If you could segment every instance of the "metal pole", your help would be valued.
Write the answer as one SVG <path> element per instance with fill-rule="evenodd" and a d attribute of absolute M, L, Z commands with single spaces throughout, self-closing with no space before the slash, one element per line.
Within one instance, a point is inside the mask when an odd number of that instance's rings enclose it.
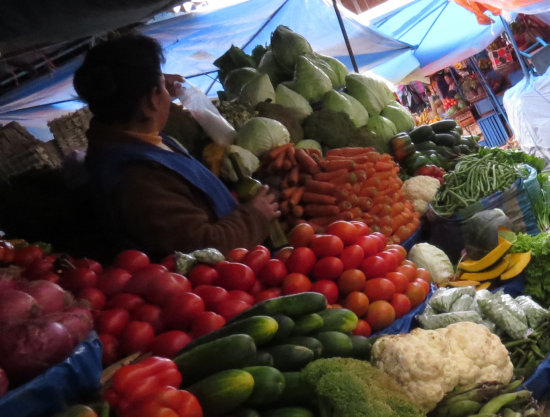
<path fill-rule="evenodd" d="M 355 72 L 358 73 L 358 68 L 347 34 L 342 18 L 337 5 L 337 1 L 333 0 L 333 4 L 338 20 L 341 29 L 350 58 Z"/>
<path fill-rule="evenodd" d="M 521 54 L 513 35 L 513 34 L 509 25 L 507 21 L 501 16 L 499 16 L 505 30 L 511 43 L 516 54 L 518 60 L 521 66 L 523 72 L 526 77 L 529 76 L 529 70 L 523 59 L 522 54 Z"/>

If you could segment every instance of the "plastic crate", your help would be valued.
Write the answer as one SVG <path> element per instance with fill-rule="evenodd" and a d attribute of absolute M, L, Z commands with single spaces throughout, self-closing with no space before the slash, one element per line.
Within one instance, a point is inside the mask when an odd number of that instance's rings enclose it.
<path fill-rule="evenodd" d="M 499 117 L 497 113 L 494 113 L 487 116 L 481 118 L 477 120 L 477 124 L 478 124 L 483 134 L 484 138 L 480 143 L 482 145 L 493 147 L 503 146 L 508 141 L 509 135 L 507 131 Z"/>

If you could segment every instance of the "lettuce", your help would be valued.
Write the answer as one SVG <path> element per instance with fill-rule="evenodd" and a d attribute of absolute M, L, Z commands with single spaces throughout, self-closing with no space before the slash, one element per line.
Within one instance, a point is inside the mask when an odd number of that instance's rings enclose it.
<path fill-rule="evenodd" d="M 223 81 L 224 90 L 227 96 L 228 101 L 239 97 L 240 92 L 245 84 L 258 77 L 261 75 L 255 68 L 249 67 L 242 67 L 230 71 L 227 75 Z"/>
<path fill-rule="evenodd" d="M 248 150 L 257 156 L 273 148 L 290 142 L 290 134 L 284 125 L 278 121 L 263 117 L 255 117 L 248 120 L 237 133 L 235 144 Z"/>
<path fill-rule="evenodd" d="M 345 79 L 347 92 L 359 101 L 366 109 L 369 115 L 371 116 L 380 114 L 383 108 L 392 101 L 392 95 L 391 90 L 387 87 L 385 83 L 380 80 L 361 74 L 348 74 Z"/>
<path fill-rule="evenodd" d="M 379 115 L 375 115 L 370 117 L 367 123 L 368 129 L 372 132 L 378 137 L 387 142 L 397 134 L 397 130 L 394 124 L 388 119 Z"/>
<path fill-rule="evenodd" d="M 299 56 L 312 53 L 313 49 L 307 40 L 302 36 L 294 32 L 288 27 L 280 24 L 271 35 L 271 47 L 275 58 L 281 67 L 288 71 L 293 71 L 296 63 Z"/>
<path fill-rule="evenodd" d="M 275 90 L 276 103 L 291 109 L 295 111 L 297 118 L 302 121 L 313 112 L 312 108 L 308 101 L 302 96 L 288 87 L 283 84 L 279 84 Z"/>
<path fill-rule="evenodd" d="M 398 132 L 408 132 L 412 130 L 415 126 L 414 119 L 410 112 L 406 108 L 396 101 L 389 104 L 382 109 L 381 116 L 385 117 L 393 122 Z"/>
<path fill-rule="evenodd" d="M 293 83 L 293 89 L 309 101 L 314 102 L 320 101 L 325 94 L 332 89 L 332 84 L 329 77 L 316 65 L 308 58 L 304 56 L 300 56 L 297 60 L 296 65 Z"/>
<path fill-rule="evenodd" d="M 348 114 L 355 127 L 360 127 L 366 125 L 369 116 L 365 108 L 354 98 L 344 93 L 337 92 L 336 90 L 331 90 L 323 96 L 322 109 L 338 112 L 342 112 Z"/>
<path fill-rule="evenodd" d="M 268 100 L 275 102 L 275 92 L 273 87 L 267 74 L 263 74 L 258 77 L 254 78 L 243 86 L 238 99 L 240 103 L 253 107 L 258 103 Z"/>
<path fill-rule="evenodd" d="M 228 156 L 231 153 L 236 153 L 236 156 L 239 161 L 239 164 L 245 176 L 251 176 L 259 168 L 260 162 L 257 156 L 248 150 L 236 145 L 229 145 L 226 149 L 221 162 L 220 169 L 220 177 L 233 182 L 238 182 L 238 177 Z"/>

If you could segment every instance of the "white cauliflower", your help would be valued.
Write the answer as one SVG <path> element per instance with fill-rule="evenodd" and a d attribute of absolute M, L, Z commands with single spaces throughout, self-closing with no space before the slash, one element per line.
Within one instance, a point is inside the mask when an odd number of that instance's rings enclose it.
<path fill-rule="evenodd" d="M 441 184 L 439 180 L 433 177 L 419 175 L 421 176 L 415 176 L 406 180 L 402 186 L 402 190 L 406 198 L 412 202 L 415 210 L 421 215 L 425 213 L 428 208 L 428 204 L 432 202 Z"/>
<path fill-rule="evenodd" d="M 472 387 L 483 382 L 494 381 L 502 383 L 509 383 L 513 375 L 513 366 L 509 358 L 508 352 L 498 337 L 490 332 L 485 326 L 469 322 L 459 322 L 437 330 L 414 329 L 408 334 L 384 336 L 377 340 L 372 349 L 372 362 L 378 367 L 395 378 L 405 389 L 412 401 L 427 411 L 433 409 L 444 396 L 458 385 Z"/>

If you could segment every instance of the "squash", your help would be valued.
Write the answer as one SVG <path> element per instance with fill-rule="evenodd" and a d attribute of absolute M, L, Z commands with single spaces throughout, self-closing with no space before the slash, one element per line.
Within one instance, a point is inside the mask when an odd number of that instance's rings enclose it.
<path fill-rule="evenodd" d="M 529 263 L 531 259 L 531 251 L 523 253 L 515 253 L 506 255 L 509 261 L 509 267 L 500 277 L 501 280 L 507 280 L 515 277 L 521 273 L 525 269 Z"/>
<path fill-rule="evenodd" d="M 475 260 L 479 260 L 495 248 L 498 244 L 498 231 L 499 227 L 504 227 L 512 230 L 512 223 L 502 210 L 498 209 L 482 210 L 466 220 L 462 230 L 462 234 L 466 251 L 469 258 Z"/>
<path fill-rule="evenodd" d="M 477 272 L 482 271 L 490 267 L 495 264 L 498 260 L 502 258 L 512 245 L 512 242 L 509 241 L 502 238 L 498 237 L 498 244 L 495 248 L 482 258 L 478 260 L 466 260 L 459 263 L 458 267 L 463 270 L 469 272 Z"/>
<path fill-rule="evenodd" d="M 476 290 L 480 290 L 487 289 L 491 286 L 492 283 L 489 281 L 485 281 L 487 282 L 480 283 L 480 285 L 476 286 Z"/>
<path fill-rule="evenodd" d="M 463 273 L 460 277 L 461 280 L 474 281 L 485 281 L 497 278 L 504 272 L 505 272 L 508 267 L 509 263 L 509 259 L 503 258 L 494 268 L 480 272 L 469 272 Z"/>

